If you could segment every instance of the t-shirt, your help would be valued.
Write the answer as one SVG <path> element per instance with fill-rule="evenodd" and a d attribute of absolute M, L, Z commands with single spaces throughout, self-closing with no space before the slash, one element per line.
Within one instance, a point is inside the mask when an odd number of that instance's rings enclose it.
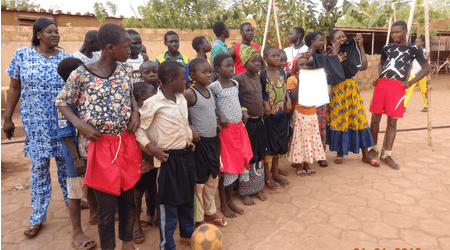
<path fill-rule="evenodd" d="M 236 80 L 230 79 L 237 85 L 235 86 L 223 89 L 219 81 L 215 81 L 208 86 L 208 88 L 212 93 L 215 99 L 216 107 L 220 112 L 222 112 L 230 123 L 239 123 L 242 119 L 242 112 L 239 100 L 239 84 Z"/>
<path fill-rule="evenodd" d="M 394 41 L 384 46 L 382 50 L 380 59 L 385 61 L 382 71 L 379 78 L 383 78 L 399 80 L 403 82 L 407 80 L 408 74 L 412 65 L 413 60 L 416 59 L 420 65 L 424 64 L 426 60 L 423 54 L 423 51 L 417 45 L 410 43 L 398 46 Z"/>
<path fill-rule="evenodd" d="M 285 53 L 286 51 L 287 58 L 287 62 L 286 69 L 291 69 L 293 61 L 295 58 L 297 56 L 302 53 L 306 53 L 308 51 L 308 47 L 305 45 L 303 45 L 303 46 L 297 49 L 294 48 L 294 46 L 289 47 L 284 49 Z"/>
<path fill-rule="evenodd" d="M 216 40 L 211 50 L 211 59 L 212 59 L 216 56 L 221 53 L 227 53 L 228 51 L 228 49 L 225 43 L 220 40 Z"/>
<path fill-rule="evenodd" d="M 92 52 L 93 55 L 92 58 L 90 58 L 81 53 L 78 49 L 73 55 L 75 58 L 79 58 L 85 64 L 93 63 L 94 62 L 101 58 L 101 54 L 98 52 Z"/>
<path fill-rule="evenodd" d="M 410 74 L 414 76 L 416 74 L 421 70 L 421 66 L 420 65 L 417 61 L 418 60 L 414 60 L 413 62 L 413 66 L 412 67 L 411 72 Z M 421 49 L 423 50 L 424 57 L 426 58 L 426 50 L 425 48 Z"/>
<path fill-rule="evenodd" d="M 125 61 L 133 67 L 133 70 L 139 70 L 140 65 L 144 62 L 143 56 L 140 54 L 139 53 L 137 58 L 130 58 L 126 60 L 128 61 Z"/>

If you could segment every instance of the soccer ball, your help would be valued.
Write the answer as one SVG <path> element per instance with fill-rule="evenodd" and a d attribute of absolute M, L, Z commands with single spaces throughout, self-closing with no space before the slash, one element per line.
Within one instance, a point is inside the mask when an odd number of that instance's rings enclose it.
<path fill-rule="evenodd" d="M 210 224 L 203 224 L 197 228 L 193 233 L 191 239 L 191 246 L 192 250 L 218 250 L 222 249 L 223 243 L 223 235 L 221 231 L 214 225 Z"/>

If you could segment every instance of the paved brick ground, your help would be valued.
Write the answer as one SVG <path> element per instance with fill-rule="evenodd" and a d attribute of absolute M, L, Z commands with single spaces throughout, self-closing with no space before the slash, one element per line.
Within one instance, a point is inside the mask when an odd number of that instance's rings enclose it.
<path fill-rule="evenodd" d="M 374 249 L 419 248 L 423 250 L 450 250 L 450 129 L 433 129 L 433 146 L 427 146 L 427 131 L 398 132 L 393 152 L 393 158 L 401 165 L 401 169 L 397 171 L 384 166 L 374 168 L 361 162 L 359 155 L 349 155 L 341 166 L 333 163 L 334 153 L 326 152 L 331 164 L 328 168 L 319 168 L 316 163 L 312 166 L 318 173 L 312 177 L 297 177 L 287 161 L 282 161 L 281 168 L 290 171 L 290 185 L 273 190 L 265 189 L 269 199 L 264 202 L 256 200 L 256 205 L 245 207 L 245 214 L 233 219 L 228 219 L 229 226 L 221 229 L 224 234 L 224 249 L 234 250 L 251 249 Z M 56 180 L 56 168 L 53 161 L 51 167 L 53 179 L 53 192 L 46 222 L 39 235 L 33 239 L 24 238 L 23 231 L 29 224 L 30 206 L 30 190 L 14 190 L 14 185 L 29 183 L 29 159 L 23 157 L 22 150 L 23 144 L 2 145 L 1 208 L 1 241 L 3 249 L 71 249 L 71 226 L 67 209 L 64 205 L 61 191 Z M 450 77 L 446 76 L 434 82 L 432 101 L 432 113 L 433 126 L 450 125 L 450 106 L 447 101 L 450 94 Z M 426 127 L 426 113 L 419 112 L 422 107 L 420 94 L 418 90 L 414 93 L 404 118 L 399 121 L 398 129 Z M 159 241 L 159 234 L 156 227 L 143 229 L 147 241 L 141 245 L 141 249 L 156 249 Z M 88 211 L 82 211 L 82 225 L 86 234 L 98 241 L 97 227 L 88 225 Z M 372 91 L 363 91 L 363 95 L 367 110 Z M 385 120 L 382 120 L 382 130 L 385 126 Z M 178 249 L 190 249 L 182 246 Z M 237 204 L 241 204 L 236 197 Z"/>

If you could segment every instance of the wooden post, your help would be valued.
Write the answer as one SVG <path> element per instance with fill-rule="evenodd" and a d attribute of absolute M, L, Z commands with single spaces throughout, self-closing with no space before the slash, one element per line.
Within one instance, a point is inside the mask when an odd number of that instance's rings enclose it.
<path fill-rule="evenodd" d="M 279 29 L 279 25 L 278 21 L 276 5 L 275 0 L 272 0 L 274 16 L 275 20 L 275 24 L 277 35 L 279 47 L 279 49 L 282 49 L 281 40 Z"/>
<path fill-rule="evenodd" d="M 393 3 L 392 6 L 394 17 L 394 22 L 396 22 L 397 21 L 396 16 L 396 11 L 395 4 L 397 3 Z"/>
<path fill-rule="evenodd" d="M 270 2 L 269 1 L 269 6 L 267 7 L 269 7 L 267 15 L 265 31 L 264 30 L 264 34 L 262 48 L 261 52 L 263 52 L 265 47 L 266 39 L 268 31 L 270 16 L 270 14 L 272 6 L 272 1 L 275 1 L 273 0 L 269 0 Z"/>
<path fill-rule="evenodd" d="M 413 20 L 414 13 L 416 2 L 416 0 L 412 0 L 410 13 L 409 16 L 407 27 L 407 33 L 406 38 L 407 36 L 407 42 L 410 42 L 411 40 L 410 33 Z"/>
<path fill-rule="evenodd" d="M 439 62 L 440 54 L 440 50 L 441 38 L 441 34 L 439 34 L 438 52 L 437 57 L 436 72 L 436 79 L 438 76 Z M 431 56 L 431 53 L 430 54 Z"/>
<path fill-rule="evenodd" d="M 371 55 L 374 55 L 374 32 L 372 32 L 372 44 Z"/>
<path fill-rule="evenodd" d="M 427 110 L 428 108 L 427 116 L 428 138 L 428 146 L 432 146 L 432 133 L 431 112 L 431 79 L 430 74 L 428 74 L 427 81 Z M 425 30 L 426 50 L 429 55 L 431 55 L 430 37 L 429 12 L 429 0 L 425 0 L 424 2 L 425 12 Z M 430 62 L 430 56 L 428 56 L 428 62 Z"/>
<path fill-rule="evenodd" d="M 386 46 L 389 42 L 390 35 L 392 20 L 392 18 L 390 18 L 389 23 L 387 37 L 386 42 Z"/>

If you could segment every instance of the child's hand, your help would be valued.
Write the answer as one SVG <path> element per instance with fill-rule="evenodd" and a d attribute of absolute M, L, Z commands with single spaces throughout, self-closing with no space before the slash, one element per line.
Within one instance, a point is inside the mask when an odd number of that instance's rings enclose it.
<path fill-rule="evenodd" d="M 411 82 L 409 81 L 404 81 L 402 84 L 403 87 L 408 88 L 412 86 Z"/>
<path fill-rule="evenodd" d="M 219 119 L 219 124 L 222 129 L 228 127 L 228 121 L 224 114 L 222 113 L 221 113 L 218 115 Z"/>
<path fill-rule="evenodd" d="M 87 165 L 85 160 L 80 158 L 74 162 L 74 167 L 76 172 L 80 174 L 85 173 L 86 169 L 86 165 Z"/>
<path fill-rule="evenodd" d="M 197 142 L 201 140 L 200 136 L 199 135 L 197 130 L 192 126 L 190 126 L 193 136 L 193 142 Z"/>
<path fill-rule="evenodd" d="M 344 53 L 340 53 L 338 56 L 340 62 L 342 62 L 347 59 L 346 58 L 347 55 L 345 51 Z"/>
<path fill-rule="evenodd" d="M 162 149 L 156 146 L 151 143 L 148 143 L 146 146 L 146 148 L 150 153 L 152 155 L 158 159 L 158 160 L 162 162 L 166 162 L 168 160 L 169 154 L 168 154 L 163 151 L 167 151 L 167 149 Z"/>
<path fill-rule="evenodd" d="M 242 115 L 242 120 L 243 124 L 246 124 L 249 118 L 249 116 L 247 110 L 243 110 L 245 111 L 242 111 L 243 117 Z"/>
<path fill-rule="evenodd" d="M 140 114 L 138 110 L 134 110 L 131 115 L 128 123 L 128 127 L 127 129 L 129 132 L 134 134 L 136 132 L 140 125 Z"/>
<path fill-rule="evenodd" d="M 291 100 L 287 100 L 284 107 L 284 113 L 286 114 L 291 112 L 292 108 L 292 104 Z"/>
<path fill-rule="evenodd" d="M 340 47 L 340 43 L 338 42 L 336 42 L 332 44 L 332 55 L 334 55 L 338 56 L 339 54 Z"/>
<path fill-rule="evenodd" d="M 83 122 L 81 126 L 79 127 L 78 128 L 79 132 L 83 135 L 82 136 L 91 141 L 97 141 L 101 138 L 102 134 L 92 126 L 88 124 Z"/>
<path fill-rule="evenodd" d="M 265 109 L 264 113 L 264 117 L 268 117 L 271 113 L 270 106 L 268 102 L 264 101 L 264 109 Z"/>
<path fill-rule="evenodd" d="M 147 54 L 143 52 L 139 52 L 143 58 L 144 61 L 148 61 L 149 59 L 148 55 Z"/>

